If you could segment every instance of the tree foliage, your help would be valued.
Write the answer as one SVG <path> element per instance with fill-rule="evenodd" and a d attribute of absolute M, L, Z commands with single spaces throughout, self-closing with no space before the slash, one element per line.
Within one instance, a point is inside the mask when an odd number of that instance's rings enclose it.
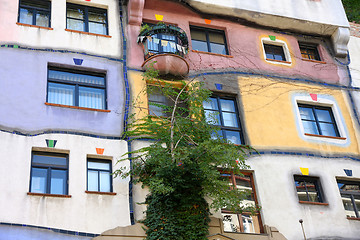
<path fill-rule="evenodd" d="M 143 78 L 154 84 L 147 87 L 147 93 L 160 92 L 172 102 L 174 106 L 169 106 L 153 103 L 156 107 L 160 108 L 167 117 L 161 116 L 147 116 L 140 119 L 134 115 L 125 135 L 132 140 L 146 139 L 150 141 L 149 145 L 140 149 L 131 152 L 132 169 L 119 169 L 114 174 L 126 177 L 131 175 L 136 183 L 141 183 L 143 187 L 147 187 L 150 192 L 145 201 L 147 205 L 146 216 L 143 222 L 147 228 L 147 240 L 194 240 L 207 239 L 210 208 L 217 210 L 224 207 L 230 210 L 240 212 L 247 210 L 255 211 L 255 207 L 242 205 L 240 201 L 248 197 L 249 192 L 229 188 L 229 180 L 221 176 L 221 172 L 232 172 L 241 175 L 240 171 L 249 167 L 245 163 L 245 157 L 251 147 L 235 145 L 219 137 L 215 138 L 214 134 L 218 129 L 209 123 L 209 118 L 206 120 L 203 108 L 203 101 L 209 101 L 210 91 L 203 88 L 202 83 L 193 81 L 183 82 L 176 87 L 171 83 L 160 79 L 156 70 L 148 69 Z"/>
<path fill-rule="evenodd" d="M 353 21 L 359 23 L 360 23 L 360 1 L 358 0 L 342 0 L 345 11 L 349 21 Z"/>

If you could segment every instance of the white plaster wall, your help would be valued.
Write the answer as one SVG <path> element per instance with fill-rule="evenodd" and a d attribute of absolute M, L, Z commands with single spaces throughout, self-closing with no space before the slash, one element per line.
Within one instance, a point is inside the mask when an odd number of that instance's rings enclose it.
<path fill-rule="evenodd" d="M 18 0 L 0 0 L 0 43 L 9 44 L 17 44 L 23 46 L 31 46 L 40 48 L 63 49 L 72 50 L 78 52 L 84 52 L 101 55 L 116 57 L 121 56 L 121 46 L 120 17 L 118 0 L 94 0 L 90 1 L 78 0 L 51 0 L 51 26 L 53 30 L 42 29 L 25 26 L 20 26 L 16 24 L 18 17 Z M 72 2 L 80 5 L 84 5 L 107 9 L 108 17 L 108 33 L 111 37 L 94 36 L 80 33 L 76 33 L 65 31 L 66 25 L 66 2 Z"/>
<path fill-rule="evenodd" d="M 254 179 L 257 191 L 259 203 L 262 207 L 261 211 L 264 224 L 276 227 L 288 240 L 296 240 L 303 239 L 303 235 L 299 219 L 303 219 L 304 228 L 307 238 L 326 237 L 339 237 L 357 239 L 360 235 L 360 222 L 347 219 L 338 188 L 335 177 L 347 177 L 343 169 L 352 169 L 354 178 L 360 179 L 360 162 L 346 159 L 324 158 L 314 157 L 282 155 L 263 155 L 250 158 L 247 162 L 254 171 Z M 309 168 L 309 176 L 319 177 L 325 197 L 325 202 L 329 204 L 328 206 L 299 204 L 294 182 L 293 175 L 301 175 L 300 167 Z"/>
<path fill-rule="evenodd" d="M 352 85 L 355 87 L 360 87 L 360 43 L 360 39 L 359 37 L 355 37 L 351 36 L 349 42 L 349 52 L 351 61 L 349 66 L 350 68 L 352 79 Z"/>
<path fill-rule="evenodd" d="M 274 0 L 270 1 L 266 0 L 244 0 L 240 1 L 236 0 L 186 0 L 190 5 L 203 11 L 208 13 L 234 16 L 243 18 L 262 25 L 269 26 L 279 27 L 283 29 L 295 29 L 307 32 L 312 30 L 311 22 L 316 25 L 319 24 L 324 25 L 322 29 L 313 30 L 318 32 L 322 32 L 328 34 L 335 29 L 326 28 L 325 25 L 339 26 L 348 28 L 349 26 L 341 1 L 342 0 Z M 276 17 L 282 17 L 289 18 L 281 20 Z"/>
<path fill-rule="evenodd" d="M 117 178 L 113 179 L 113 191 L 118 195 L 101 195 L 84 193 L 87 187 L 87 154 L 96 154 L 96 148 L 104 148 L 104 155 L 113 157 L 113 170 L 123 166 L 129 166 L 128 161 L 116 165 L 117 159 L 127 151 L 127 145 L 126 141 L 100 139 L 95 138 L 62 134 L 52 134 L 33 137 L 26 137 L 8 133 L 0 132 L 0 159 L 1 163 L 0 174 L 2 178 L 0 182 L 0 222 L 14 223 L 32 225 L 98 234 L 106 230 L 120 226 L 130 225 L 129 198 L 128 179 Z M 26 195 L 29 190 L 32 147 L 46 147 L 46 139 L 58 140 L 55 148 L 69 150 L 69 174 L 68 193 L 72 198 L 43 197 Z"/>
<path fill-rule="evenodd" d="M 38 133 L 43 131 L 52 130 L 74 131 L 78 132 L 121 137 L 123 129 L 123 123 L 125 104 L 125 90 L 122 72 L 122 63 L 101 58 L 91 57 L 85 55 L 75 54 L 70 54 L 7 48 L 0 48 L 0 87 L 1 91 L 0 98 L 0 129 L 16 130 L 26 133 Z M 66 66 L 75 66 L 73 58 L 79 58 L 84 60 L 82 66 L 90 69 L 106 71 L 106 88 L 108 108 L 111 112 L 100 112 L 59 107 L 49 106 L 45 105 L 47 90 L 47 79 L 48 63 L 54 63 L 63 64 Z"/>

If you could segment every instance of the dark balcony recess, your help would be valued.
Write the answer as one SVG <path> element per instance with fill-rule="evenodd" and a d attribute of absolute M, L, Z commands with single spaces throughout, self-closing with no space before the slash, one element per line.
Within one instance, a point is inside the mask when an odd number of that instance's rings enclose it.
<path fill-rule="evenodd" d="M 186 33 L 181 28 L 174 26 L 161 23 L 156 25 L 149 25 L 145 24 L 142 28 L 138 37 L 138 43 L 143 47 L 144 55 L 144 62 L 142 66 L 145 69 L 152 65 L 162 75 L 186 76 L 189 71 L 189 66 L 184 57 L 188 51 L 188 39 Z"/>

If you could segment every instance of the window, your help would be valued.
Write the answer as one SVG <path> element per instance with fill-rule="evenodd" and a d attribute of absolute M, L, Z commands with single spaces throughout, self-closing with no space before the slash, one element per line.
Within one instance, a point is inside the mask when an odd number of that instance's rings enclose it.
<path fill-rule="evenodd" d="M 50 1 L 42 0 L 20 0 L 19 9 L 18 22 L 31 25 L 35 25 L 45 27 L 50 27 Z"/>
<path fill-rule="evenodd" d="M 308 202 L 323 203 L 324 201 L 321 190 L 319 178 L 315 177 L 304 176 L 294 175 L 294 177 L 295 185 L 299 201 L 302 202 Z"/>
<path fill-rule="evenodd" d="M 321 135 L 324 136 L 340 137 L 340 135 L 332 112 L 331 107 L 327 107 L 312 105 L 302 104 L 298 104 L 299 111 L 300 113 L 301 119 L 305 134 Z"/>
<path fill-rule="evenodd" d="M 177 48 L 177 44 L 183 45 L 182 44 L 180 40 L 176 35 L 170 34 L 162 33 L 158 33 L 151 36 L 151 41 L 149 41 L 150 39 L 147 41 L 147 48 L 150 54 L 150 55 L 162 53 L 177 53 L 181 54 Z M 153 27 L 156 25 L 148 23 L 143 23 L 151 27 Z M 162 44 L 161 40 L 164 40 L 168 42 L 166 45 Z"/>
<path fill-rule="evenodd" d="M 234 98 L 215 96 L 211 96 L 208 102 L 204 102 L 203 105 L 206 117 L 208 122 L 221 128 L 218 132 L 219 136 L 224 138 L 235 144 L 243 144 L 244 142 L 241 129 L 240 121 L 238 116 L 239 116 L 236 104 L 236 100 Z"/>
<path fill-rule="evenodd" d="M 160 88 L 156 86 L 148 85 L 149 90 L 148 93 L 148 97 L 149 115 L 153 116 L 162 117 L 167 117 L 171 116 L 173 107 L 174 105 L 174 100 L 164 95 Z M 185 102 L 180 102 L 180 104 L 178 104 L 176 112 L 185 114 L 186 112 L 187 106 Z M 171 95 L 178 93 L 177 89 L 174 89 L 174 91 Z M 174 96 L 175 100 L 176 96 Z"/>
<path fill-rule="evenodd" d="M 299 46 L 301 53 L 303 59 L 307 59 L 312 60 L 321 61 L 319 53 L 316 45 L 312 45 L 301 43 L 299 43 Z"/>
<path fill-rule="evenodd" d="M 256 233 L 262 233 L 262 224 L 259 212 L 254 215 L 245 212 L 241 214 L 231 212 L 225 209 L 222 209 L 222 214 L 224 229 L 225 232 L 233 232 Z M 257 205 L 257 201 L 256 196 L 254 189 L 253 177 L 251 173 L 243 173 L 243 176 L 240 176 L 232 174 L 222 174 L 223 177 L 229 177 L 230 185 L 237 188 L 237 189 L 249 191 L 250 195 L 243 203 L 245 205 L 250 205 L 254 206 Z"/>
<path fill-rule="evenodd" d="M 104 192 L 112 192 L 112 172 L 111 161 L 107 161 L 94 159 L 88 159 L 87 164 L 87 190 L 89 191 Z"/>
<path fill-rule="evenodd" d="M 68 195 L 68 182 L 67 184 L 68 176 L 68 155 L 64 154 L 53 153 L 33 152 L 32 157 L 31 171 L 30 192 L 33 193 L 53 194 Z"/>
<path fill-rule="evenodd" d="M 287 61 L 286 57 L 285 56 L 284 50 L 282 46 L 268 44 L 264 44 L 264 48 L 266 56 L 266 59 L 282 61 Z"/>
<path fill-rule="evenodd" d="M 341 196 L 346 213 L 347 217 L 352 218 L 360 218 L 360 182 L 358 181 L 338 180 L 337 182 L 338 186 Z"/>
<path fill-rule="evenodd" d="M 199 51 L 215 53 L 219 54 L 228 55 L 228 50 L 226 44 L 224 31 L 190 26 L 192 49 L 195 50 Z"/>
<path fill-rule="evenodd" d="M 98 34 L 106 35 L 108 34 L 107 15 L 107 9 L 102 9 L 91 7 L 67 3 L 67 29 L 75 30 L 80 31 Z"/>
<path fill-rule="evenodd" d="M 60 68 L 50 67 L 48 71 L 48 79 L 47 102 L 50 103 L 65 105 L 97 109 L 106 109 L 105 73 L 92 73 Z"/>

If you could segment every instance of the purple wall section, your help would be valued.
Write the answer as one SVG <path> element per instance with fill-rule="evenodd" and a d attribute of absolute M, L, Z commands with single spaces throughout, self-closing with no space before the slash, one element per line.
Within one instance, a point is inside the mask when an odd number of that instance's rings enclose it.
<path fill-rule="evenodd" d="M 40 133 L 44 131 L 72 131 L 81 133 L 98 134 L 102 136 L 111 136 L 118 137 L 122 134 L 123 128 L 123 119 L 125 92 L 122 77 L 122 63 L 99 58 L 76 54 L 47 52 L 31 50 L 6 48 L 0 48 L 0 88 L 2 92 L 0 96 L 0 129 L 13 131 L 15 130 L 24 133 Z M 73 58 L 83 59 L 82 67 L 89 69 L 106 71 L 107 108 L 111 112 L 103 112 L 74 109 L 59 107 L 45 105 L 47 89 L 47 75 L 48 63 L 54 63 L 61 64 L 65 66 L 75 66 Z"/>
<path fill-rule="evenodd" d="M 155 17 L 155 13 L 163 16 L 163 22 L 176 25 L 186 31 L 190 42 L 189 53 L 186 58 L 190 66 L 190 71 L 229 71 L 234 70 L 283 76 L 305 78 L 330 83 L 339 83 L 340 79 L 338 70 L 340 70 L 331 53 L 330 44 L 329 39 L 321 39 L 309 36 L 304 37 L 299 34 L 297 36 L 283 33 L 279 33 L 269 30 L 248 27 L 235 22 L 219 19 L 212 19 L 210 24 L 206 24 L 204 18 L 180 4 L 161 0 L 147 0 L 144 6 L 142 18 L 144 22 L 158 22 Z M 230 56 L 223 56 L 194 52 L 192 50 L 189 25 L 224 30 L 226 37 Z M 292 60 L 292 64 L 288 66 L 266 62 L 263 55 L 262 44 L 261 38 L 270 35 L 275 36 L 279 39 L 283 39 L 287 44 Z M 128 28 L 128 41 L 130 45 L 130 59 L 129 63 L 130 67 L 139 68 L 144 61 L 141 47 L 135 42 L 140 29 L 140 23 L 132 22 Z M 319 44 L 319 51 L 322 62 L 312 62 L 302 60 L 300 51 L 298 41 L 307 41 Z"/>

